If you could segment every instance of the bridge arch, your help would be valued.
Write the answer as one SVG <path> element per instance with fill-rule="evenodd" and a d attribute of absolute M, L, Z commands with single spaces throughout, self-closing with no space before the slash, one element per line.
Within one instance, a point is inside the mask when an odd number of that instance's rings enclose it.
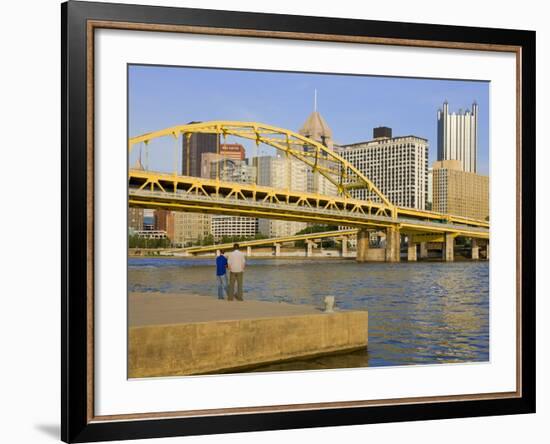
<path fill-rule="evenodd" d="M 175 126 L 133 137 L 129 139 L 128 145 L 129 152 L 136 144 L 143 143 L 147 144 L 157 138 L 171 136 L 177 138 L 181 135 L 189 139 L 195 134 L 218 134 L 224 137 L 231 136 L 252 140 L 258 145 L 262 143 L 273 147 L 289 156 L 297 159 L 309 166 L 313 171 L 319 173 L 335 186 L 339 194 L 351 198 L 350 190 L 359 188 L 366 189 L 374 194 L 375 198 L 392 210 L 394 206 L 378 188 L 352 164 L 317 141 L 290 130 L 255 122 L 225 121 L 209 121 Z"/>

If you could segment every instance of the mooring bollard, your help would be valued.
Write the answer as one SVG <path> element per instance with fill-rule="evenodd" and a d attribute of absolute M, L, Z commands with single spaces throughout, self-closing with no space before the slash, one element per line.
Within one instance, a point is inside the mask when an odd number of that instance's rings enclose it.
<path fill-rule="evenodd" d="M 325 306 L 324 311 L 328 313 L 332 313 L 333 311 L 335 299 L 334 296 L 325 296 L 324 301 Z"/>

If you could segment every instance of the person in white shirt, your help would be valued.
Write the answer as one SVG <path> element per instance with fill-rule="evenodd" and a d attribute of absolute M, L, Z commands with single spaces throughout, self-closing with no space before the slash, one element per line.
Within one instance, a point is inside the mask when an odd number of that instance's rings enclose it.
<path fill-rule="evenodd" d="M 235 298 L 239 301 L 243 301 L 243 275 L 246 263 L 245 254 L 239 251 L 239 244 L 234 244 L 234 249 L 228 256 L 228 268 L 230 272 L 229 286 L 227 292 L 229 302 Z M 234 291 L 235 281 L 237 282 L 237 292 Z"/>

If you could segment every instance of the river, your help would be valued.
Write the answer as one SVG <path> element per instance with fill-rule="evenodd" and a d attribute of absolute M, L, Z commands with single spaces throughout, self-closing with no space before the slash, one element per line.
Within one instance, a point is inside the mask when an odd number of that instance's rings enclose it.
<path fill-rule="evenodd" d="M 254 371 L 280 371 L 302 369 L 316 369 L 489 361 L 489 263 L 472 261 L 445 263 L 435 262 L 358 264 L 352 260 L 338 259 L 249 259 L 245 275 L 245 299 L 252 299 L 314 305 L 321 308 L 324 295 L 335 295 L 337 309 L 369 310 L 369 350 L 265 366 Z M 213 259 L 130 258 L 128 272 L 129 292 L 195 293 L 215 297 L 217 293 Z"/>

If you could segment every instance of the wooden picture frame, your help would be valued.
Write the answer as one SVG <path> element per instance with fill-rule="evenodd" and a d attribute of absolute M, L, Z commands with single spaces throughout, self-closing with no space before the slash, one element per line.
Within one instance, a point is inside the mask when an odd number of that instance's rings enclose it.
<path fill-rule="evenodd" d="M 69 1 L 62 5 L 62 234 L 62 400 L 61 431 L 64 442 L 83 442 L 329 426 L 527 413 L 535 412 L 535 32 L 527 31 L 297 16 Z M 517 390 L 513 392 L 357 401 L 332 402 L 319 404 L 270 406 L 155 413 L 140 412 L 130 415 L 94 415 L 94 66 L 94 31 L 105 28 L 144 32 L 152 31 L 232 36 L 389 45 L 425 48 L 460 49 L 493 52 L 508 52 L 516 55 L 516 117 L 517 203 L 516 264 L 517 278 L 516 361 Z"/>

